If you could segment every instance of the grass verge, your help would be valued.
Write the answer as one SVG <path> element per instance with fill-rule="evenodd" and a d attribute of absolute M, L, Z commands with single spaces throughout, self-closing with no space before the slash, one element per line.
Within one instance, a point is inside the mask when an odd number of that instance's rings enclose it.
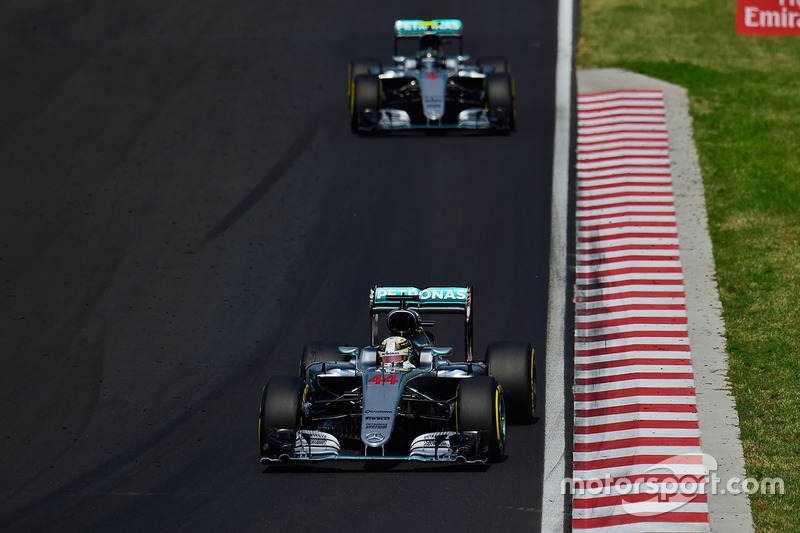
<path fill-rule="evenodd" d="M 667 81 L 688 88 L 695 136 L 704 182 L 730 361 L 730 379 L 739 414 L 748 477 L 759 479 L 781 477 L 785 483 L 785 495 L 750 495 L 756 531 L 787 531 L 800 529 L 800 333 L 800 125 L 800 37 L 737 37 L 735 30 L 735 0 L 582 0 L 578 68 L 619 67 Z"/>

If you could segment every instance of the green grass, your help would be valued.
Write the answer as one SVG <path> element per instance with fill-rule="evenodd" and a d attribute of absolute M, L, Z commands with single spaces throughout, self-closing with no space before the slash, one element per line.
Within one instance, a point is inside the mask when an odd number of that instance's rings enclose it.
<path fill-rule="evenodd" d="M 754 37 L 735 35 L 735 0 L 582 0 L 581 31 L 577 60 L 578 68 L 619 67 L 668 81 L 688 88 L 695 136 L 705 187 L 730 363 L 730 379 L 739 414 L 748 477 L 781 477 L 785 480 L 786 495 L 751 495 L 751 502 L 757 531 L 785 531 L 800 530 L 800 357 L 800 37 Z"/>

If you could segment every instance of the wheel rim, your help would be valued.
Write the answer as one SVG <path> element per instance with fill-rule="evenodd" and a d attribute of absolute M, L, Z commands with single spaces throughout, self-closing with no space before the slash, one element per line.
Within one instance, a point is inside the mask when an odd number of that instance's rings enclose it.
<path fill-rule="evenodd" d="M 504 453 L 504 449 L 506 438 L 506 423 L 505 402 L 503 398 L 501 387 L 498 385 L 495 390 L 495 407 L 497 420 L 496 421 L 496 437 L 500 454 Z"/>
<path fill-rule="evenodd" d="M 531 351 L 531 378 L 530 394 L 531 408 L 531 415 L 535 414 L 535 395 L 536 385 L 535 381 L 536 377 L 536 370 L 535 351 L 533 348 Z"/>

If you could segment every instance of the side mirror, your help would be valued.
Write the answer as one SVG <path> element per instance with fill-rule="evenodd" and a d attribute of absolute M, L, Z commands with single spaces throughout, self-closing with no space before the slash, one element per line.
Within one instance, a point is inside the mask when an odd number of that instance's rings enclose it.
<path fill-rule="evenodd" d="M 453 349 L 452 347 L 432 347 L 431 350 L 433 355 L 437 357 L 449 357 L 452 355 Z"/>
<path fill-rule="evenodd" d="M 338 348 L 341 355 L 349 356 L 350 359 L 357 357 L 360 348 L 356 347 L 344 346 L 339 346 Z"/>

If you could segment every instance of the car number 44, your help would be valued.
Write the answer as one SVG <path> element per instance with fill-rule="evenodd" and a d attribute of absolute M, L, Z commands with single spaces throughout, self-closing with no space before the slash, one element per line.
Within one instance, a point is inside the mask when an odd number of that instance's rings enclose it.
<path fill-rule="evenodd" d="M 368 381 L 377 385 L 386 384 L 396 385 L 399 381 L 396 375 L 390 375 L 384 376 L 377 374 Z"/>

